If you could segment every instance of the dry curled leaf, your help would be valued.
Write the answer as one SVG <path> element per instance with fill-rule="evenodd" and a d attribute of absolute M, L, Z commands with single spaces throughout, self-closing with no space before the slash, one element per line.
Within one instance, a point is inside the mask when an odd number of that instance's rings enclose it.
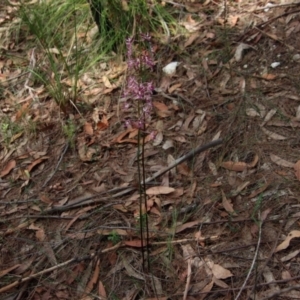
<path fill-rule="evenodd" d="M 135 247 L 139 248 L 144 246 L 148 244 L 147 243 L 146 241 L 138 240 L 132 240 L 130 241 L 124 241 L 124 244 L 131 247 Z"/>
<path fill-rule="evenodd" d="M 246 170 L 247 168 L 247 164 L 245 162 L 241 162 L 227 161 L 228 162 L 223 162 L 222 161 L 221 166 L 224 168 L 228 170 L 240 172 Z"/>
<path fill-rule="evenodd" d="M 197 225 L 201 222 L 197 220 L 198 221 L 193 221 L 180 225 L 176 226 L 175 231 L 175 233 L 178 233 L 185 230 L 186 229 L 193 227 L 196 225 Z M 171 232 L 174 230 L 172 229 L 169 231 Z"/>
<path fill-rule="evenodd" d="M 248 163 L 247 166 L 249 168 L 254 168 L 256 165 L 259 159 L 258 155 L 256 154 L 255 154 L 251 163 Z"/>
<path fill-rule="evenodd" d="M 233 276 L 233 274 L 231 272 L 220 265 L 216 264 L 214 264 L 212 268 L 213 275 L 218 279 L 225 279 L 229 277 Z"/>
<path fill-rule="evenodd" d="M 295 165 L 295 164 L 285 160 L 273 154 L 270 154 L 270 157 L 271 161 L 280 166 L 285 167 L 293 168 Z"/>
<path fill-rule="evenodd" d="M 262 131 L 268 136 L 272 139 L 277 140 L 286 140 L 287 138 L 274 132 L 270 131 L 263 127 L 262 126 Z"/>
<path fill-rule="evenodd" d="M 6 165 L 2 171 L 1 170 L 0 176 L 1 178 L 9 174 L 12 169 L 16 166 L 16 161 L 14 160 L 10 160 Z"/>
<path fill-rule="evenodd" d="M 271 109 L 267 114 L 265 117 L 263 122 L 261 126 L 264 126 L 267 122 L 271 120 L 272 117 L 276 114 L 277 110 L 278 109 Z"/>
<path fill-rule="evenodd" d="M 93 135 L 93 131 L 92 124 L 88 122 L 87 121 L 84 125 L 84 131 L 87 135 L 91 135 L 91 136 Z"/>
<path fill-rule="evenodd" d="M 298 230 L 294 230 L 292 231 L 291 231 L 283 242 L 279 245 L 277 247 L 275 250 L 275 252 L 278 252 L 287 248 L 288 248 L 289 245 L 291 240 L 294 238 L 299 238 L 300 236 L 300 231 Z"/>
<path fill-rule="evenodd" d="M 234 210 L 232 205 L 226 197 L 224 192 L 222 191 L 224 190 L 221 190 L 222 194 L 222 204 L 225 210 L 230 213 L 232 214 L 236 214 Z"/>
<path fill-rule="evenodd" d="M 248 108 L 247 110 L 246 108 L 246 115 L 250 117 L 260 117 L 260 113 L 256 110 L 252 108 Z"/>
<path fill-rule="evenodd" d="M 152 187 L 146 190 L 146 194 L 149 195 L 156 195 L 165 194 L 169 194 L 175 191 L 175 189 L 170 187 L 164 186 L 154 186 L 156 187 Z"/>

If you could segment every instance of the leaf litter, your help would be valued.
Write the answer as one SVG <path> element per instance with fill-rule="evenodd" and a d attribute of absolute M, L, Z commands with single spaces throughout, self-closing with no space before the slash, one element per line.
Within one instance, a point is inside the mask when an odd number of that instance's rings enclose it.
<path fill-rule="evenodd" d="M 145 146 L 145 164 L 147 178 L 176 162 L 178 158 L 207 142 L 223 138 L 224 144 L 205 151 L 170 170 L 147 185 L 150 255 L 157 252 L 150 276 L 142 272 L 141 247 L 147 243 L 140 238 L 136 162 L 137 129 L 124 129 L 120 121 L 129 117 L 131 112 L 123 112 L 119 89 L 123 86 L 126 62 L 107 61 L 82 74 L 78 79 L 79 96 L 75 104 L 80 113 L 72 106 L 60 107 L 44 85 L 37 84 L 24 70 L 41 64 L 46 72 L 51 72 L 51 66 L 41 62 L 43 49 L 32 51 L 30 42 L 16 41 L 12 32 L 19 4 L 1 5 L 0 22 L 0 47 L 3 51 L 0 58 L 1 117 L 0 232 L 3 237 L 0 262 L 3 282 L 0 286 L 1 297 L 16 292 L 25 299 L 27 294 L 22 288 L 28 282 L 27 289 L 35 299 L 92 299 L 92 295 L 109 298 L 113 290 L 120 299 L 134 298 L 140 291 L 134 283 L 147 284 L 145 298 L 165 299 L 169 297 L 211 299 L 224 292 L 233 297 L 236 289 L 242 289 L 255 249 L 259 244 L 257 265 L 265 268 L 249 275 L 255 284 L 241 291 L 246 296 L 248 291 L 258 298 L 276 293 L 287 295 L 285 288 L 298 282 L 296 264 L 298 255 L 299 221 L 298 205 L 300 172 L 299 161 L 299 87 L 294 79 L 299 73 L 300 65 L 292 59 L 299 48 L 299 13 L 293 5 L 276 3 L 273 7 L 255 6 L 249 2 L 228 4 L 230 9 L 225 12 L 221 2 L 192 3 L 184 0 L 176 2 L 184 9 L 180 35 L 170 37 L 170 45 L 176 44 L 179 49 L 171 48 L 166 58 L 166 46 L 157 42 L 155 54 L 160 58 L 154 78 L 156 85 L 153 120 L 149 126 L 157 131 L 154 141 L 149 138 Z M 73 80 L 64 73 L 63 85 L 73 87 Z M 49 52 L 56 56 L 69 51 L 53 47 Z M 48 274 L 61 284 L 49 283 Z M 281 260 L 280 264 L 272 260 L 274 254 Z M 177 6 L 171 1 L 167 5 L 173 9 Z M 118 276 L 118 282 L 108 277 Z M 261 243 L 257 239 L 261 229 Z M 269 294 L 263 294 L 267 285 Z M 66 125 L 66 135 L 61 129 Z M 78 34 L 79 41 L 85 36 Z"/>

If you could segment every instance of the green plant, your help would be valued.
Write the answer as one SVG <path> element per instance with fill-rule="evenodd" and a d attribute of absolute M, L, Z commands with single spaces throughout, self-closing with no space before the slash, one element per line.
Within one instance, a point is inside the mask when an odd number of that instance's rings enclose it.
<path fill-rule="evenodd" d="M 72 149 L 73 148 L 74 150 L 75 146 L 75 142 L 76 130 L 76 125 L 74 121 L 72 120 L 68 120 L 63 126 L 63 131 Z"/>
<path fill-rule="evenodd" d="M 260 212 L 263 200 L 263 194 L 260 194 L 258 197 L 257 201 L 255 203 L 255 207 L 254 205 L 253 211 L 251 215 L 251 218 L 257 223 L 259 222 L 256 216 L 258 213 L 259 212 Z"/>
<path fill-rule="evenodd" d="M 120 236 L 117 232 L 118 231 L 113 230 L 108 237 L 108 240 L 112 242 L 115 245 L 121 241 L 121 237 Z"/>
<path fill-rule="evenodd" d="M 107 54 L 113 49 L 123 53 L 125 37 L 135 34 L 137 29 L 143 32 L 156 32 L 161 30 L 162 24 L 166 27 L 165 19 L 171 20 L 171 16 L 157 3 L 153 4 L 152 14 L 149 14 L 149 4 L 144 0 L 131 0 L 125 8 L 124 3 L 118 0 L 103 0 L 54 0 L 52 1 L 44 1 L 32 4 L 21 1 L 19 13 L 21 21 L 21 32 L 18 37 L 28 36 L 32 38 L 26 43 L 32 47 L 38 47 L 44 53 L 37 60 L 36 65 L 30 71 L 35 75 L 35 79 L 45 85 L 49 93 L 64 112 L 67 112 L 67 107 L 72 100 L 73 107 L 76 102 L 78 92 L 77 83 L 80 75 L 91 68 L 96 62 L 109 58 Z M 93 41 L 86 43 L 92 24 L 88 22 L 90 14 L 90 7 L 93 16 L 99 28 L 99 36 Z M 66 83 L 66 79 L 72 84 L 70 88 Z"/>
<path fill-rule="evenodd" d="M 22 127 L 16 122 L 12 122 L 8 117 L 4 117 L 1 121 L 0 126 L 0 131 L 2 138 L 3 141 L 7 148 L 10 145 L 11 141 L 12 138 L 17 134 L 21 132 L 22 132 Z"/>
<path fill-rule="evenodd" d="M 27 34 L 33 37 L 34 47 L 38 47 L 45 55 L 40 57 L 36 65 L 39 67 L 34 66 L 30 71 L 35 75 L 35 79 L 38 80 L 45 85 L 49 93 L 60 106 L 64 110 L 69 100 L 76 102 L 77 96 L 77 82 L 80 74 L 89 59 L 88 55 L 81 55 L 84 50 L 83 45 L 79 45 L 77 36 L 79 32 L 88 32 L 85 24 L 88 14 L 88 10 L 87 3 L 82 0 L 69 0 L 65 1 L 59 0 L 38 3 L 30 5 L 22 2 L 20 8 L 20 15 L 22 22 L 21 28 L 27 29 Z M 68 78 L 72 83 L 70 90 L 63 80 Z"/>

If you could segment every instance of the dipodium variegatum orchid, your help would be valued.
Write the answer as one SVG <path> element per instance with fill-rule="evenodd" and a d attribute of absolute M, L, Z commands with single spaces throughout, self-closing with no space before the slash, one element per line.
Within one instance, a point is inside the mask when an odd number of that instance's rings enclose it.
<path fill-rule="evenodd" d="M 145 130 L 147 121 L 150 121 L 152 108 L 153 108 L 152 99 L 154 88 L 153 82 L 149 78 L 155 64 L 153 58 L 153 49 L 151 43 L 151 36 L 148 34 L 141 34 L 140 36 L 142 44 L 148 45 L 147 49 L 142 50 L 140 49 L 134 48 L 135 40 L 134 38 L 129 38 L 126 40 L 127 54 L 127 78 L 125 87 L 123 91 L 123 96 L 126 100 L 124 104 L 124 110 L 131 108 L 132 106 L 137 108 L 135 117 L 130 119 L 125 120 L 125 126 L 135 128 L 142 130 Z"/>
<path fill-rule="evenodd" d="M 153 53 L 153 49 L 151 43 L 151 38 L 149 34 L 141 34 L 140 37 L 139 44 L 148 45 L 147 49 L 141 49 L 135 46 L 136 41 L 132 38 L 126 39 L 127 53 L 127 66 L 128 64 L 126 83 L 123 92 L 123 96 L 125 100 L 124 107 L 125 110 L 133 107 L 134 117 L 129 119 L 125 120 L 125 126 L 138 129 L 138 142 L 137 146 L 138 168 L 139 191 L 140 199 L 139 224 L 142 247 L 142 253 L 143 269 L 150 271 L 149 248 L 149 234 L 147 210 L 146 183 L 145 169 L 144 150 L 147 124 L 149 124 L 151 119 L 151 114 L 153 106 L 152 100 L 154 88 L 154 85 L 150 77 L 151 77 L 154 66 Z M 146 246 L 147 258 L 147 269 L 145 266 L 144 245 Z M 150 139 L 154 138 L 155 134 L 150 133 Z M 145 228 L 147 232 L 143 232 Z"/>

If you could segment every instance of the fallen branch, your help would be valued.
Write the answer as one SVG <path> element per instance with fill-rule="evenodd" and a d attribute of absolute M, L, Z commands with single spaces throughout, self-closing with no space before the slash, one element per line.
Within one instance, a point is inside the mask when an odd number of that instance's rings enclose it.
<path fill-rule="evenodd" d="M 55 212 L 62 212 L 72 208 L 76 208 L 85 205 L 94 204 L 99 202 L 106 201 L 113 198 L 118 198 L 136 190 L 136 187 L 130 187 L 123 190 L 118 193 L 111 195 L 107 197 L 102 197 L 99 199 L 94 199 L 103 194 L 99 194 L 78 199 L 78 200 L 63 206 L 58 207 L 54 207 L 50 209 L 44 211 L 43 214 L 47 214 Z M 178 159 L 171 165 L 161 170 L 156 172 L 153 176 L 149 177 L 145 180 L 145 183 L 148 184 L 157 178 L 174 168 L 178 165 L 187 160 L 194 157 L 198 154 L 207 150 L 211 148 L 219 145 L 222 143 L 222 139 L 218 139 L 195 149 L 194 149 L 187 154 Z M 118 187 L 117 189 L 113 189 L 109 191 L 105 192 L 106 195 L 117 190 L 121 190 Z"/>

